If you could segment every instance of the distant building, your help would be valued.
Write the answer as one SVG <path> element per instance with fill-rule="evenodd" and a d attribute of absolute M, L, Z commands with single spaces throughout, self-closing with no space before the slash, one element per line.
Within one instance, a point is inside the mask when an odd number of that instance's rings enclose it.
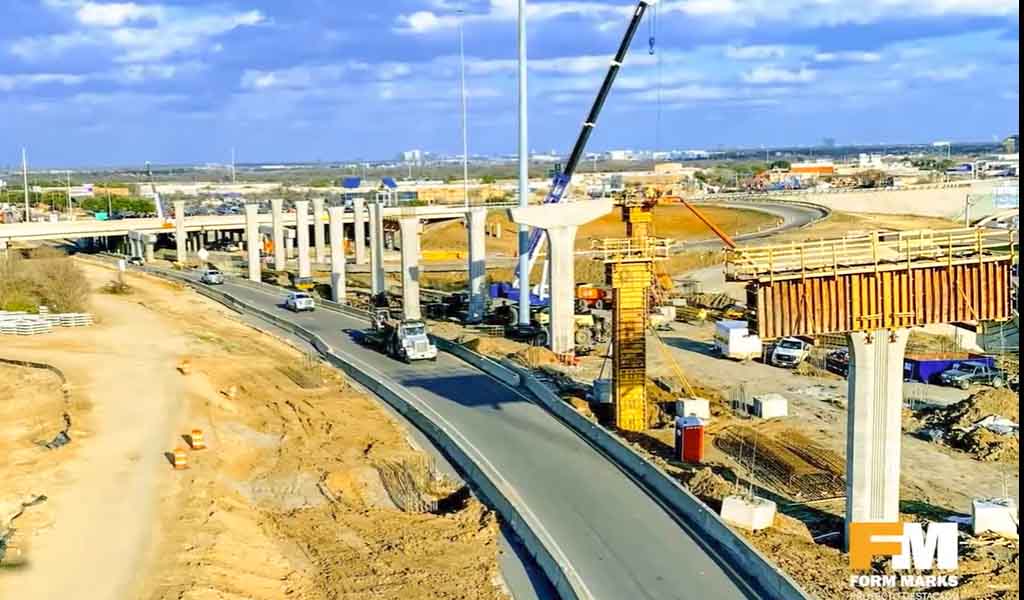
<path fill-rule="evenodd" d="M 424 153 L 422 150 L 414 149 L 401 152 L 400 160 L 407 163 L 421 164 L 424 160 Z"/>
<path fill-rule="evenodd" d="M 634 152 L 631 150 L 612 150 L 607 153 L 608 160 L 615 161 L 630 161 L 634 159 Z"/>
<path fill-rule="evenodd" d="M 829 137 L 825 137 L 822 141 L 822 147 L 829 149 L 835 148 L 836 144 L 836 139 Z"/>
<path fill-rule="evenodd" d="M 866 169 L 879 169 L 883 167 L 883 158 L 881 154 L 876 154 L 860 153 L 858 159 L 858 167 Z"/>
<path fill-rule="evenodd" d="M 836 171 L 835 164 L 831 161 L 817 161 L 815 162 L 809 162 L 793 163 L 790 168 L 790 173 L 794 175 L 813 177 L 834 175 Z"/>
<path fill-rule="evenodd" d="M 1014 154 L 1019 152 L 1019 134 L 1013 134 L 1004 139 L 1002 145 L 1006 154 Z"/>

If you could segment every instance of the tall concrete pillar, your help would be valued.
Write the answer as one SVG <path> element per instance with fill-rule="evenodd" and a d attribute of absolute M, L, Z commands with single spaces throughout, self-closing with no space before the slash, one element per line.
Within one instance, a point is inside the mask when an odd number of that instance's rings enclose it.
<path fill-rule="evenodd" d="M 547 230 L 548 257 L 550 272 L 550 314 L 549 333 L 551 349 L 555 354 L 571 354 L 574 350 L 575 319 L 574 298 L 575 281 L 574 270 L 574 242 L 578 227 L 611 212 L 613 206 L 611 199 L 520 207 L 509 209 L 509 215 L 513 222 Z M 522 293 L 528 293 L 528 273 L 521 276 Z"/>
<path fill-rule="evenodd" d="M 355 264 L 367 264 L 365 233 L 366 225 L 365 201 L 362 197 L 358 197 L 353 200 L 354 246 L 355 244 Z"/>
<path fill-rule="evenodd" d="M 296 221 L 298 252 L 298 269 L 300 278 L 307 278 L 311 276 L 311 269 L 309 247 L 309 201 L 305 200 L 300 200 L 295 202 L 296 214 Z"/>
<path fill-rule="evenodd" d="M 185 201 L 174 201 L 175 220 L 176 256 L 175 260 L 182 265 L 185 265 L 187 260 L 186 245 L 185 218 Z"/>
<path fill-rule="evenodd" d="M 484 317 L 486 266 L 485 258 L 486 254 L 486 220 L 487 212 L 485 208 L 474 208 L 469 211 L 466 218 L 468 239 L 469 305 L 467 321 L 471 323 L 481 322 Z"/>
<path fill-rule="evenodd" d="M 245 204 L 245 223 L 247 234 L 246 253 L 247 251 L 248 276 L 249 280 L 257 282 L 261 281 L 260 258 L 260 239 L 258 219 L 257 219 L 259 204 Z"/>
<path fill-rule="evenodd" d="M 324 198 L 314 198 L 312 201 L 312 221 L 314 225 L 314 254 L 316 263 L 321 264 L 326 261 L 324 226 Z"/>
<path fill-rule="evenodd" d="M 155 260 L 155 251 L 156 235 L 148 236 L 145 243 L 145 262 L 151 262 Z"/>
<path fill-rule="evenodd" d="M 329 242 L 331 261 L 331 277 L 332 299 L 336 302 L 344 302 L 346 298 L 346 262 L 344 240 L 344 227 L 343 223 L 345 211 L 343 206 L 328 207 L 330 223 L 330 238 Z"/>
<path fill-rule="evenodd" d="M 413 216 L 399 219 L 400 232 L 403 306 L 404 319 L 421 319 L 419 280 L 420 268 L 419 264 L 420 252 L 420 236 L 421 226 L 419 217 Z"/>
<path fill-rule="evenodd" d="M 850 524 L 854 522 L 898 522 L 900 517 L 899 506 L 904 354 L 909 334 L 909 329 L 886 330 L 880 330 L 848 334 L 849 356 L 846 471 L 847 486 L 846 535 L 847 544 Z"/>
<path fill-rule="evenodd" d="M 285 245 L 282 210 L 283 203 L 283 199 L 277 198 L 271 200 L 272 222 L 272 238 L 274 257 L 274 268 L 278 271 L 284 271 L 286 267 Z"/>
<path fill-rule="evenodd" d="M 290 260 L 295 258 L 295 250 L 296 230 L 292 228 L 286 228 L 284 232 L 285 234 L 285 246 L 286 258 Z"/>
<path fill-rule="evenodd" d="M 384 268 L 384 250 L 383 213 L 381 205 L 373 202 L 368 205 L 369 210 L 371 279 L 371 292 L 374 297 L 386 290 Z"/>

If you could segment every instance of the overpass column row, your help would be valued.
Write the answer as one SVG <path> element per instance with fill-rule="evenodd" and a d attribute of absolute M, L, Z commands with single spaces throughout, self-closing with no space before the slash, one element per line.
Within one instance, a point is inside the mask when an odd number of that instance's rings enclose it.
<path fill-rule="evenodd" d="M 419 217 L 413 216 L 400 218 L 399 223 L 401 239 L 400 244 L 402 279 L 403 313 L 405 319 L 421 319 L 419 279 L 420 237 L 421 226 Z"/>
<path fill-rule="evenodd" d="M 298 248 L 298 276 L 301 278 L 307 278 L 311 276 L 311 269 L 309 249 L 309 200 L 299 200 L 295 202 L 296 214 L 296 221 Z"/>
<path fill-rule="evenodd" d="M 346 298 L 346 261 L 344 239 L 344 227 L 343 223 L 345 211 L 343 206 L 328 207 L 330 223 L 330 237 L 329 242 L 331 261 L 331 279 L 332 299 L 336 302 L 344 302 Z"/>
<path fill-rule="evenodd" d="M 384 250 L 383 229 L 383 216 L 381 204 L 372 201 L 369 205 L 370 225 L 370 250 L 371 272 L 371 295 L 376 296 L 386 290 L 383 261 Z"/>
<path fill-rule="evenodd" d="M 271 200 L 272 224 L 272 238 L 274 257 L 274 267 L 276 271 L 286 271 L 285 246 L 282 213 L 283 203 L 283 199 L 277 198 Z"/>
<path fill-rule="evenodd" d="M 469 278 L 468 282 L 469 302 L 467 321 L 471 323 L 477 323 L 483 320 L 485 303 L 486 253 L 485 233 L 487 212 L 485 208 L 474 208 L 468 212 L 466 218 L 468 241 L 468 268 Z"/>
<path fill-rule="evenodd" d="M 178 200 L 174 202 L 175 218 L 176 257 L 176 262 L 184 265 L 187 259 L 186 252 L 185 210 L 185 201 Z"/>

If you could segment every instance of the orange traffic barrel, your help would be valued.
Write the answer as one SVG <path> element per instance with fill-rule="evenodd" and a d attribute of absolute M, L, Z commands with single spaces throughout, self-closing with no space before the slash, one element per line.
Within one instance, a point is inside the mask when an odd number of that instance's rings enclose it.
<path fill-rule="evenodd" d="M 173 457 L 173 463 L 174 469 L 179 470 L 188 469 L 188 460 L 187 449 L 178 447 L 174 450 Z"/>
<path fill-rule="evenodd" d="M 202 430 L 198 429 L 192 429 L 189 440 L 192 450 L 200 450 L 206 448 L 205 444 Z"/>

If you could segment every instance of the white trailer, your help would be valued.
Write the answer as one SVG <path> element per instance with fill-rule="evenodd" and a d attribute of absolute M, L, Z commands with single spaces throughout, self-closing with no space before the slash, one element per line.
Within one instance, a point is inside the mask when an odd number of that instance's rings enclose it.
<path fill-rule="evenodd" d="M 746 321 L 732 320 L 724 320 L 716 322 L 714 341 L 716 351 L 724 357 L 740 360 L 747 360 L 760 356 L 763 348 L 761 339 L 757 335 L 750 332 Z"/>

